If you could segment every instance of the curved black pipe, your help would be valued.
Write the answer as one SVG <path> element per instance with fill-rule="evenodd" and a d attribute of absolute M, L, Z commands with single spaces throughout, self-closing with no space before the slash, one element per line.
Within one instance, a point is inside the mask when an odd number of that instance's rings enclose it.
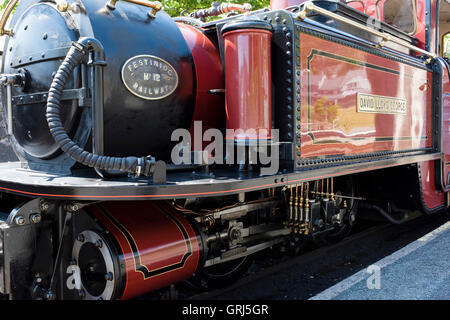
<path fill-rule="evenodd" d="M 386 219 L 392 223 L 397 224 L 401 224 L 407 221 L 408 221 L 408 215 L 406 210 L 403 210 L 397 209 L 398 212 L 403 213 L 403 215 L 402 219 L 394 219 L 390 214 L 380 207 L 376 205 L 370 204 L 365 202 L 361 202 L 358 206 L 359 208 L 364 209 L 374 210 L 383 215 Z"/>
<path fill-rule="evenodd" d="M 61 119 L 61 111 L 60 100 L 66 83 L 76 66 L 78 66 L 91 51 L 95 50 L 99 52 L 103 50 L 96 50 L 102 46 L 96 39 L 88 38 L 81 38 L 78 42 L 74 42 L 68 52 L 64 60 L 57 71 L 50 87 L 47 102 L 46 117 L 49 128 L 52 135 L 59 147 L 72 158 L 78 162 L 90 167 L 101 170 L 117 170 L 134 174 L 138 176 L 141 174 L 148 176 L 152 175 L 155 168 L 155 159 L 151 157 L 117 157 L 103 156 L 88 152 L 84 150 L 74 142 L 70 138 L 64 128 Z M 104 56 L 101 52 L 97 58 L 104 60 Z"/>

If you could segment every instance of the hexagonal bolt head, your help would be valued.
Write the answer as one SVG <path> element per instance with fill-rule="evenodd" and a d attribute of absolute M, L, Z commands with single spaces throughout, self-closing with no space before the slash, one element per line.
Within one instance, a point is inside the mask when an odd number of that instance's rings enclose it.
<path fill-rule="evenodd" d="M 241 233 L 240 229 L 236 228 L 233 228 L 230 232 L 230 237 L 232 240 L 236 240 L 240 239 L 241 235 Z"/>
<path fill-rule="evenodd" d="M 41 222 L 42 218 L 41 214 L 33 214 L 30 216 L 30 220 L 31 222 L 36 224 L 37 223 Z"/>
<path fill-rule="evenodd" d="M 84 242 L 85 240 L 85 238 L 83 234 L 80 234 L 77 236 L 77 240 L 81 242 Z"/>
<path fill-rule="evenodd" d="M 69 6 L 68 7 L 68 3 L 64 1 L 60 1 L 57 5 L 57 9 L 61 12 L 65 12 L 67 11 Z"/>
<path fill-rule="evenodd" d="M 113 280 L 113 274 L 111 272 L 107 272 L 109 273 L 106 273 L 104 277 L 106 279 L 104 280 L 111 281 Z"/>
<path fill-rule="evenodd" d="M 102 239 L 101 241 L 100 239 L 96 241 L 95 244 L 96 247 L 101 248 L 103 247 L 103 244 Z"/>
<path fill-rule="evenodd" d="M 50 204 L 46 202 L 42 202 L 40 205 L 40 209 L 42 212 L 46 212 L 49 209 L 50 205 Z"/>
<path fill-rule="evenodd" d="M 22 216 L 16 216 L 14 220 L 15 224 L 20 225 L 20 226 L 25 224 L 25 218 Z"/>
<path fill-rule="evenodd" d="M 55 293 L 49 290 L 45 295 L 45 298 L 48 300 L 54 300 L 56 297 Z"/>
<path fill-rule="evenodd" d="M 79 210 L 79 208 L 77 204 L 70 204 L 72 205 L 68 205 L 67 209 L 68 211 L 75 212 Z"/>

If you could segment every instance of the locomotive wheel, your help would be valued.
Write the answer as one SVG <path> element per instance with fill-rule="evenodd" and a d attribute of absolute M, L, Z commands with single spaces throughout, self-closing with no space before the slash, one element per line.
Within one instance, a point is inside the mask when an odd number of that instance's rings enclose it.
<path fill-rule="evenodd" d="M 205 268 L 195 277 L 194 282 L 204 289 L 213 288 L 221 288 L 225 287 L 229 285 L 237 280 L 246 273 L 248 269 L 254 260 L 253 255 L 245 257 L 209 267 Z"/>
<path fill-rule="evenodd" d="M 348 210 L 344 218 L 344 223 L 341 227 L 336 227 L 335 230 L 331 231 L 323 236 L 320 240 L 323 244 L 327 245 L 331 245 L 339 242 L 343 240 L 350 232 L 354 223 L 354 218 L 356 215 L 358 205 L 357 200 L 353 199 L 348 199 L 347 204 Z M 352 177 L 349 178 L 337 180 L 335 185 L 336 195 L 342 195 L 355 196 L 355 190 L 354 181 Z M 337 198 L 336 203 L 337 208 L 340 209 L 344 208 L 344 202 L 341 198 Z"/>

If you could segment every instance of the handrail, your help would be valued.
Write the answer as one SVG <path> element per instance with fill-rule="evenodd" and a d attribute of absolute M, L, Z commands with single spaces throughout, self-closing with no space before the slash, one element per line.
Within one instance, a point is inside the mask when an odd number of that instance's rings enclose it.
<path fill-rule="evenodd" d="M 7 21 L 10 15 L 18 1 L 19 0 L 11 0 L 7 5 L 0 19 L 0 36 L 6 35 L 11 36 L 15 35 L 14 34 L 12 30 L 6 30 L 4 29 Z"/>
<path fill-rule="evenodd" d="M 234 11 L 239 11 L 237 12 L 243 13 L 248 12 L 252 10 L 252 6 L 247 3 L 242 4 L 226 3 L 213 2 L 211 8 L 201 9 L 197 10 L 191 13 L 189 16 L 198 19 L 203 19 L 212 16 L 216 16 Z"/>
<path fill-rule="evenodd" d="M 363 25 L 362 24 L 341 16 L 320 7 L 315 5 L 311 2 L 307 2 L 303 4 L 303 8 L 296 16 L 297 19 L 302 20 L 306 19 L 308 12 L 315 12 L 322 15 L 333 19 L 350 25 L 375 35 L 382 38 L 382 41 L 377 45 L 382 47 L 386 44 L 384 43 L 389 41 L 398 44 L 416 52 L 421 53 L 429 57 L 427 63 L 431 62 L 431 59 L 437 58 L 437 55 L 412 45 L 403 40 L 392 37 L 387 33 L 378 31 L 370 27 Z"/>
<path fill-rule="evenodd" d="M 161 10 L 163 6 L 162 6 L 161 2 L 157 1 L 151 1 L 131 0 L 121 0 L 131 3 L 148 7 L 152 9 L 149 13 L 149 15 L 153 18 L 155 17 L 157 12 Z M 114 10 L 116 3 L 120 0 L 109 0 L 106 5 L 109 9 Z"/>

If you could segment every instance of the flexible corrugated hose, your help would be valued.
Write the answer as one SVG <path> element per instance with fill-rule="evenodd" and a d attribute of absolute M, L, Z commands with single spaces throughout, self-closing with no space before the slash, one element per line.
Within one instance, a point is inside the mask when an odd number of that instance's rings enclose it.
<path fill-rule="evenodd" d="M 83 60 L 85 56 L 89 53 L 88 48 L 79 41 L 73 44 L 55 75 L 51 84 L 47 101 L 46 116 L 47 122 L 51 133 L 58 146 L 73 159 L 87 166 L 102 170 L 117 170 L 134 174 L 138 176 L 141 174 L 147 176 L 152 175 L 155 165 L 155 159 L 151 157 L 136 157 L 132 156 L 126 157 L 117 157 L 103 156 L 91 153 L 84 150 L 74 142 L 70 138 L 64 128 L 61 119 L 61 109 L 60 100 L 66 83 L 73 71 Z"/>

